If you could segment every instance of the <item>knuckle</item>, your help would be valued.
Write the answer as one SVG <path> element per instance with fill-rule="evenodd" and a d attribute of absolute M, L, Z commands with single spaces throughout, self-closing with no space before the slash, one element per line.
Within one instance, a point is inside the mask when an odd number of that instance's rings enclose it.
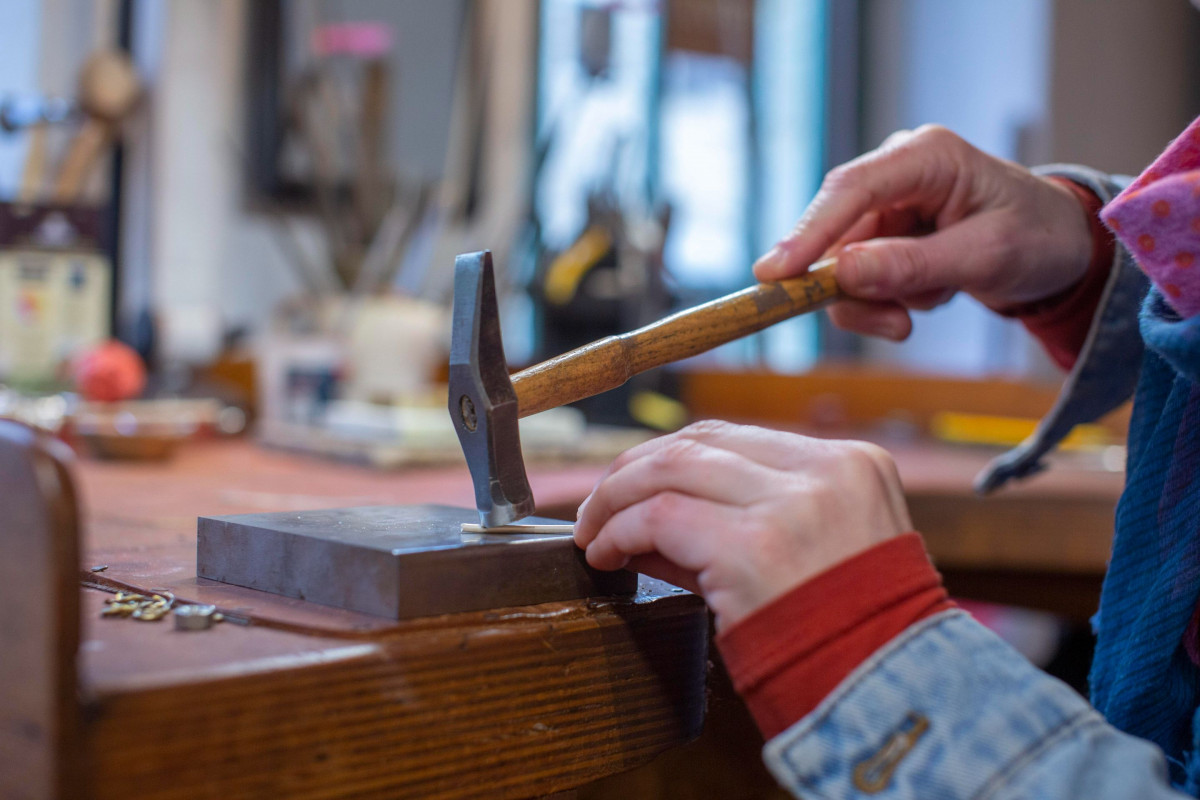
<path fill-rule="evenodd" d="M 642 503 L 640 511 L 641 523 L 648 529 L 661 529 L 667 527 L 680 512 L 685 499 L 683 495 L 670 491 L 665 491 L 657 494 Z"/>
<path fill-rule="evenodd" d="M 902 246 L 898 244 L 892 251 L 893 259 L 892 271 L 896 287 L 903 288 L 922 285 L 929 274 L 930 269 L 928 260 L 923 249 L 915 243 L 906 243 Z"/>
<path fill-rule="evenodd" d="M 956 134 L 947 128 L 938 124 L 928 123 L 920 126 L 915 130 L 913 138 L 921 143 L 941 147 L 957 147 L 963 140 Z"/>
<path fill-rule="evenodd" d="M 914 131 L 907 129 L 899 129 L 889 134 L 879 147 L 881 151 L 895 148 L 902 145 L 910 140 L 914 136 Z"/>
<path fill-rule="evenodd" d="M 865 457 L 878 466 L 894 464 L 893 456 L 884 448 L 871 442 L 860 441 L 856 443 L 856 449 Z"/>
<path fill-rule="evenodd" d="M 891 151 L 877 150 L 831 169 L 824 176 L 820 189 L 811 206 L 819 207 L 824 203 L 835 197 L 848 199 L 855 205 L 867 209 L 874 209 L 880 205 L 880 193 L 886 189 L 878 184 L 879 179 L 875 171 L 875 167 L 881 159 L 888 158 Z"/>
<path fill-rule="evenodd" d="M 722 420 L 712 419 L 695 421 L 679 431 L 684 441 L 692 441 L 717 436 L 731 432 L 737 427 L 731 423 Z"/>
<path fill-rule="evenodd" d="M 722 420 L 698 420 L 687 427 L 683 428 L 682 433 L 704 437 L 715 434 L 724 433 L 734 427 L 733 423 Z"/>
<path fill-rule="evenodd" d="M 878 461 L 882 456 L 877 450 L 883 449 L 869 443 L 860 441 L 845 441 L 837 444 L 834 453 L 839 462 L 853 471 L 862 472 L 870 472 L 875 470 Z"/>
<path fill-rule="evenodd" d="M 919 127 L 908 144 L 923 160 L 929 184 L 934 185 L 944 184 L 967 159 L 973 148 L 957 134 L 940 125 L 929 124 Z"/>
<path fill-rule="evenodd" d="M 870 442 L 851 442 L 848 451 L 847 463 L 857 480 L 882 480 L 886 482 L 898 476 L 894 460 L 891 454 L 884 448 Z"/>
<path fill-rule="evenodd" d="M 749 513 L 739 531 L 746 540 L 760 543 L 764 546 L 780 537 L 780 532 L 778 522 L 766 513 Z"/>
<path fill-rule="evenodd" d="M 620 470 L 629 464 L 635 458 L 629 451 L 624 451 L 615 457 L 607 469 L 605 474 L 610 475 Z"/>
<path fill-rule="evenodd" d="M 1005 216 L 1000 216 L 994 224 L 989 226 L 982 232 L 982 241 L 978 242 L 981 250 L 989 253 L 996 263 L 1007 265 L 1019 259 L 1019 247 L 1017 243 L 1020 241 L 1023 231 L 1019 224 Z"/>
<path fill-rule="evenodd" d="M 587 500 L 581 519 L 593 524 L 607 519 L 612 515 L 611 484 L 607 481 L 602 481 L 593 491 Z"/>
<path fill-rule="evenodd" d="M 854 167 L 852 162 L 833 167 L 826 173 L 822 181 L 821 188 L 824 190 L 835 191 L 846 184 L 851 178 Z"/>
<path fill-rule="evenodd" d="M 862 190 L 864 173 L 865 159 L 869 159 L 872 154 L 868 155 L 835 167 L 828 171 L 822 181 L 820 193 L 827 196 L 836 196 L 856 193 Z"/>
<path fill-rule="evenodd" d="M 840 488 L 839 482 L 833 474 L 814 481 L 809 487 L 806 500 L 812 517 L 818 519 L 838 519 L 846 502 L 846 492 Z"/>
<path fill-rule="evenodd" d="M 621 453 L 613 460 L 608 470 L 608 475 L 614 473 L 636 460 L 639 456 L 638 448 L 632 448 Z"/>
<path fill-rule="evenodd" d="M 658 450 L 651 457 L 651 462 L 656 471 L 674 470 L 694 458 L 702 446 L 700 442 L 695 439 L 680 437 L 675 439 Z"/>

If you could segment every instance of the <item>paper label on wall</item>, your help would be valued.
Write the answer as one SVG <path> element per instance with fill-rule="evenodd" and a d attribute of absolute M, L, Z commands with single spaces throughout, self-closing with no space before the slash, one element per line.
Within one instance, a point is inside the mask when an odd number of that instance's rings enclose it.
<path fill-rule="evenodd" d="M 52 381 L 61 374 L 62 364 L 81 348 L 107 338 L 109 334 L 108 314 L 111 274 L 107 261 L 98 254 L 26 250 L 0 252 L 0 380 L 36 384 Z"/>

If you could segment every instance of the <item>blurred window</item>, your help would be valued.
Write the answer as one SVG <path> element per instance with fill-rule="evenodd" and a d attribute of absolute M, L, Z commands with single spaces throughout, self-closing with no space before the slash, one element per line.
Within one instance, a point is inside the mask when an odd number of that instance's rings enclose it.
<path fill-rule="evenodd" d="M 883 2 L 868 3 L 864 20 L 865 47 L 864 146 L 875 147 L 894 130 L 911 129 L 925 123 L 940 123 L 991 154 L 1030 165 L 1048 162 L 1046 121 L 1050 112 L 1050 62 L 1053 7 L 1051 0 L 1014 0 L 965 3 L 960 0 L 910 0 Z M 914 315 L 914 335 L 902 345 L 866 338 L 862 340 L 861 358 L 875 364 L 969 376 L 1005 373 L 1035 375 L 1056 379 L 1060 374 L 1016 321 L 999 318 L 965 295 L 930 313 Z"/>
<path fill-rule="evenodd" d="M 752 260 L 789 229 L 820 182 L 823 152 L 826 0 L 684 0 L 606 3 L 583 0 L 542 0 L 537 129 L 543 143 L 551 143 L 535 192 L 543 246 L 552 253 L 569 247 L 586 225 L 588 195 L 599 192 L 613 199 L 632 216 L 645 215 L 665 202 L 672 213 L 663 259 L 681 306 L 693 304 L 748 285 Z M 725 346 L 700 359 L 734 365 L 764 362 L 780 369 L 806 368 L 818 354 L 815 319 L 797 319 L 765 334 Z"/>
<path fill-rule="evenodd" d="M 623 206 L 637 209 L 646 203 L 650 183 L 650 152 L 657 135 L 657 88 L 662 20 L 653 1 L 624 3 L 617 9 L 585 0 L 546 0 L 542 3 L 538 83 L 538 136 L 550 145 L 537 190 L 536 202 L 545 246 L 556 250 L 565 248 L 581 233 L 586 220 L 587 195 L 594 191 L 612 192 Z"/>
<path fill-rule="evenodd" d="M 749 284 L 751 262 L 793 226 L 831 165 L 877 145 L 891 132 L 933 122 L 945 125 L 992 154 L 1032 165 L 1047 160 L 1052 7 L 1051 0 L 1012 0 L 1002 3 L 964 3 L 959 0 L 862 0 L 844 5 L 827 0 L 633 0 L 542 0 L 538 130 L 554 143 L 535 190 L 544 246 L 553 253 L 568 247 L 583 230 L 589 193 L 601 187 L 635 215 L 667 202 L 672 212 L 664 259 L 679 306 L 691 305 Z M 835 332 L 813 315 L 795 319 L 700 357 L 704 362 L 792 371 L 810 368 L 820 354 L 921 371 L 968 375 L 1057 373 L 1017 323 L 998 318 L 963 296 L 932 313 L 916 315 L 913 337 L 902 345 Z"/>
<path fill-rule="evenodd" d="M 0 30 L 4 30 L 4 44 L 0 48 L 0 99 L 33 100 L 38 96 L 41 16 L 41 0 L 4 0 L 0 5 Z M 18 135 L 6 135 L 0 132 L 0 197 L 8 199 L 15 196 L 26 157 L 29 136 L 23 133 Z"/>
<path fill-rule="evenodd" d="M 735 59 L 723 56 L 677 51 L 666 54 L 661 112 L 660 190 L 672 205 L 671 232 L 664 255 L 674 277 L 687 284 L 701 286 L 734 286 L 744 281 L 753 243 L 750 219 L 752 175 L 749 77 L 747 68 Z"/>

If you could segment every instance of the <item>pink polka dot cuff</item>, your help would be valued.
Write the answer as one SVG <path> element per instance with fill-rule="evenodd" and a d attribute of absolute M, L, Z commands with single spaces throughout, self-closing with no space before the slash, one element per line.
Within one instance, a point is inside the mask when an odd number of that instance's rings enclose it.
<path fill-rule="evenodd" d="M 1200 315 L 1200 265 L 1196 264 L 1200 254 L 1200 118 L 1191 124 L 1142 175 L 1102 210 L 1101 218 L 1132 254 L 1172 307 L 1185 318 Z"/>

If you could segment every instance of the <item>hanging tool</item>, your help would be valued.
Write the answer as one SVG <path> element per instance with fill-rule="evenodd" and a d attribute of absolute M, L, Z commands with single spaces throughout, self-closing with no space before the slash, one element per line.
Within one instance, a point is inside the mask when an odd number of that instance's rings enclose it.
<path fill-rule="evenodd" d="M 64 98 L 34 97 L 9 97 L 0 102 L 0 131 L 7 133 L 25 132 L 29 138 L 21 179 L 15 199 L 18 205 L 32 205 L 41 199 L 47 160 L 47 140 L 50 126 L 68 123 L 77 112 L 73 102 Z"/>
<path fill-rule="evenodd" d="M 99 51 L 88 58 L 81 70 L 79 86 L 79 105 L 87 116 L 81 128 L 71 143 L 58 175 L 54 190 L 54 202 L 65 204 L 75 203 L 95 163 L 100 158 L 122 120 L 133 110 L 142 94 L 141 84 L 129 56 L 117 51 Z"/>
<path fill-rule="evenodd" d="M 456 260 L 449 383 L 449 411 L 470 468 L 481 525 L 486 528 L 504 525 L 533 513 L 535 505 L 522 459 L 517 419 L 617 388 L 638 373 L 698 354 L 825 305 L 841 296 L 829 261 L 820 262 L 804 275 L 778 282 L 762 283 L 670 316 L 626 334 L 604 338 L 509 376 L 502 343 L 491 254 L 486 251 L 458 256 Z"/>
<path fill-rule="evenodd" d="M 18 205 L 31 205 L 38 201 L 42 188 L 47 157 L 46 152 L 47 148 L 48 124 L 40 121 L 34 123 L 27 129 L 29 133 L 28 149 L 16 198 Z"/>

